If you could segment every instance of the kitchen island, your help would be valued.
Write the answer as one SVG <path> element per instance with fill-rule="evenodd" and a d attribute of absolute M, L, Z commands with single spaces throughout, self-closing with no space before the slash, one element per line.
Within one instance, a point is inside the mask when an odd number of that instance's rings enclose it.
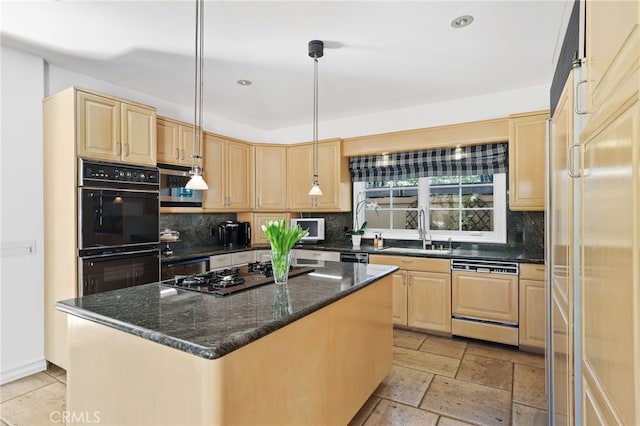
<path fill-rule="evenodd" d="M 204 424 L 347 424 L 390 370 L 392 357 L 391 274 L 398 268 L 390 266 L 328 262 L 311 273 L 290 278 L 288 285 L 270 284 L 220 298 L 154 283 L 60 302 L 55 306 L 68 314 L 68 340 L 70 356 L 67 390 L 67 411 L 85 414 L 86 419 L 96 412 L 102 424 L 126 425 L 159 424 L 199 425 Z"/>

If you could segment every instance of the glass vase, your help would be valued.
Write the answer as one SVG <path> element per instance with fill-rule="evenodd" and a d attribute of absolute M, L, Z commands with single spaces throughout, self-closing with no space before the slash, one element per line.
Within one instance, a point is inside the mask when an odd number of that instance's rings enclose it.
<path fill-rule="evenodd" d="M 274 287 L 274 291 L 272 307 L 272 319 L 279 319 L 284 318 L 292 313 L 292 308 L 288 289 L 288 285 L 278 285 Z"/>
<path fill-rule="evenodd" d="M 288 280 L 288 276 L 290 265 L 291 255 L 291 251 L 282 252 L 276 251 L 271 251 L 273 275 L 276 284 L 286 284 Z"/>

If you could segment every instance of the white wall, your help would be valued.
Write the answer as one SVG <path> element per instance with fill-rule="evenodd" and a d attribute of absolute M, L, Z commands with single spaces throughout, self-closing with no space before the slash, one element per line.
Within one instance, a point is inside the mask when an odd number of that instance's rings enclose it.
<path fill-rule="evenodd" d="M 344 138 L 453 124 L 481 120 L 505 117 L 511 114 L 545 109 L 549 109 L 549 85 L 532 87 L 502 92 L 477 97 L 461 99 L 437 104 L 423 105 L 405 109 L 328 121 L 319 120 L 318 131 L 319 140 L 337 137 Z M 266 132 L 265 141 L 275 143 L 292 143 L 312 140 L 312 127 L 311 118 L 308 125 Z"/>
<path fill-rule="evenodd" d="M 4 383 L 45 369 L 44 350 L 44 340 L 43 217 L 43 176 L 42 133 L 43 59 L 0 45 L 1 71 L 1 105 L 0 118 L 1 136 L 0 159 L 0 240 L 3 249 L 0 258 L 0 334 L 1 338 L 0 381 Z M 27 255 L 19 249 L 28 246 L 35 242 L 35 252 Z"/>

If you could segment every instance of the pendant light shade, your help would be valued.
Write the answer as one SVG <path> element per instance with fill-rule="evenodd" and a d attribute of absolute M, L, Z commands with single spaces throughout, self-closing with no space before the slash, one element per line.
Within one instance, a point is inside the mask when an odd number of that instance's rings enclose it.
<path fill-rule="evenodd" d="M 314 180 L 314 181 L 308 195 L 313 196 L 322 196 L 323 194 L 319 186 L 318 182 Z"/>
<path fill-rule="evenodd" d="M 187 183 L 185 187 L 186 189 L 195 190 L 208 190 L 208 186 L 204 180 L 201 174 L 192 174 L 191 179 Z M 195 166 L 192 170 L 192 173 L 194 169 L 201 173 L 201 169 Z"/>
<path fill-rule="evenodd" d="M 319 186 L 318 175 L 318 58 L 323 57 L 323 49 L 324 45 L 322 41 L 318 40 L 311 40 L 308 45 L 308 55 L 314 59 L 314 85 L 313 108 L 313 156 L 314 170 L 312 186 L 308 194 L 310 196 L 322 196 L 323 194 Z"/>
<path fill-rule="evenodd" d="M 196 0 L 196 4 L 195 43 L 195 62 L 194 117 L 193 146 L 192 160 L 191 178 L 185 187 L 192 190 L 208 190 L 208 186 L 203 178 L 203 172 L 202 168 L 196 165 L 196 160 L 202 162 L 202 156 L 201 152 L 203 137 L 202 123 L 203 87 L 203 66 L 204 30 L 204 0 Z"/>

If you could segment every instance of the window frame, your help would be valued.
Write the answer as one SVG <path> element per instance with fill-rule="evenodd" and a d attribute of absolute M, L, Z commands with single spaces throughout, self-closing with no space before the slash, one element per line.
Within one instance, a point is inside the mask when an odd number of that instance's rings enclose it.
<path fill-rule="evenodd" d="M 432 241 L 446 241 L 450 238 L 455 242 L 503 243 L 507 243 L 507 190 L 506 185 L 507 173 L 493 173 L 494 231 L 464 231 L 430 230 L 429 203 L 430 190 L 428 177 L 418 178 L 418 209 L 424 209 L 426 213 L 427 238 Z M 367 228 L 363 237 L 373 239 L 376 234 L 382 234 L 384 238 L 403 240 L 420 240 L 417 230 L 409 230 L 381 228 Z M 366 192 L 365 188 L 366 182 L 353 182 L 353 194 L 357 194 L 353 198 L 353 221 L 361 224 L 365 219 L 366 208 L 362 208 L 357 212 L 357 207 Z"/>

